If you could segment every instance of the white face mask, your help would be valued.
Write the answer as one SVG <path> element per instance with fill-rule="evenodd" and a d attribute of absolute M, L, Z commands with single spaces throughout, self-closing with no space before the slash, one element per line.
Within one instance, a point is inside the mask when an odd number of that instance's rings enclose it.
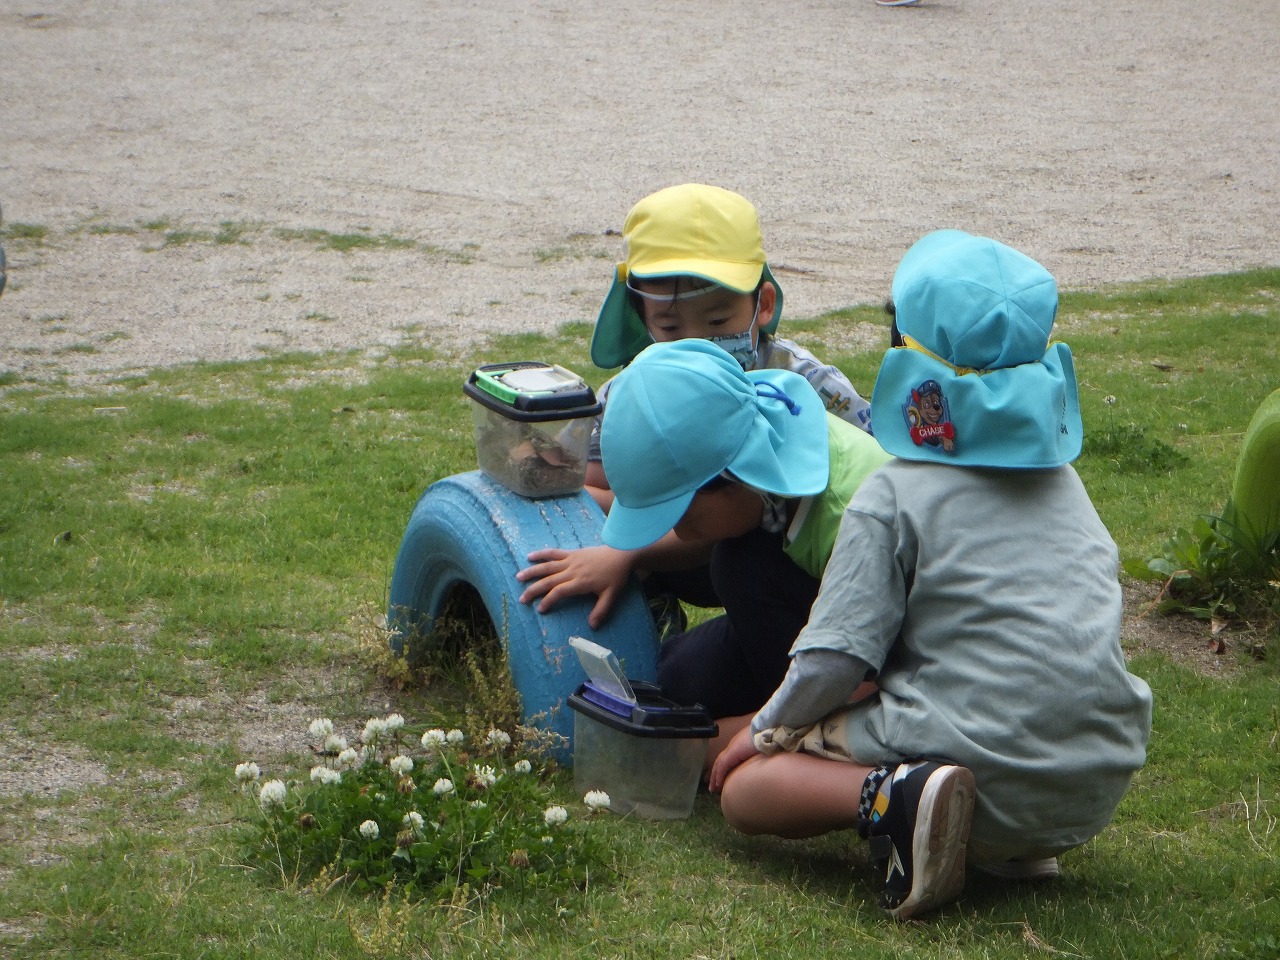
<path fill-rule="evenodd" d="M 759 311 L 759 296 L 757 296 L 755 309 L 749 327 L 740 333 L 706 338 L 712 343 L 729 353 L 747 371 L 753 370 L 758 359 L 756 332 L 756 322 Z"/>

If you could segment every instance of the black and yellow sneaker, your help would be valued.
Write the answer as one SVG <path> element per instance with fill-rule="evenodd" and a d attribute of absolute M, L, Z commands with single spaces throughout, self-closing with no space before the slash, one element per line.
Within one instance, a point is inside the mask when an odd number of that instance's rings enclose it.
<path fill-rule="evenodd" d="M 881 904 L 896 919 L 905 920 L 937 908 L 957 898 L 964 888 L 966 852 L 975 798 L 974 775 L 967 768 L 930 761 L 916 761 L 899 765 L 891 774 L 884 767 L 869 776 L 863 791 L 859 831 L 869 842 L 872 857 L 887 862 L 885 886 Z"/>

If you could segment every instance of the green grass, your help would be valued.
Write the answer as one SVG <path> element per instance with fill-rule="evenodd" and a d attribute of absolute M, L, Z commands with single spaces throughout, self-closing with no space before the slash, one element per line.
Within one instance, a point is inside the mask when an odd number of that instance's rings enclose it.
<path fill-rule="evenodd" d="M 458 701 L 429 692 L 400 692 L 379 679 L 364 648 L 384 601 L 400 536 L 417 497 L 435 479 L 474 467 L 472 427 L 460 386 L 472 365 L 511 357 L 557 361 L 601 383 L 586 355 L 591 328 L 579 323 L 554 336 L 509 336 L 462 360 L 404 349 L 371 366 L 362 355 L 286 355 L 254 363 L 200 364 L 84 390 L 0 380 L 0 740 L 0 954 L 9 957 L 718 957 L 1280 957 L 1280 730 L 1277 655 L 1256 663 L 1230 650 L 1213 676 L 1150 652 L 1132 663 L 1157 695 L 1151 755 L 1109 831 L 1065 859 L 1059 883 L 1021 888 L 973 878 L 962 900 L 922 924 L 893 924 L 874 907 L 877 883 L 854 836 L 799 842 L 740 837 L 723 825 L 713 798 L 700 796 L 691 820 L 660 823 L 604 818 L 614 864 L 579 897 L 528 900 L 506 892 L 479 903 L 405 904 L 273 883 L 237 862 L 237 827 L 249 813 L 231 778 L 236 761 L 301 761 L 307 717 L 325 715 L 350 728 L 389 706 L 421 725 L 452 715 Z M 1075 352 L 1088 444 L 1077 466 L 1126 558 L 1145 560 L 1180 526 L 1223 507 L 1242 432 L 1258 402 L 1280 384 L 1280 270 L 1063 296 L 1059 334 Z M 866 306 L 784 326 L 784 331 L 839 365 L 869 395 L 884 339 L 883 312 Z"/>

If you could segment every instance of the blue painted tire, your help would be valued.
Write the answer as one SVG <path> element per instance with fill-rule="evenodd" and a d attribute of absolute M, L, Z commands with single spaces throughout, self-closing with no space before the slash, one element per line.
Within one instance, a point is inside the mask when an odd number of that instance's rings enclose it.
<path fill-rule="evenodd" d="M 604 515 L 587 493 L 532 501 L 517 495 L 480 472 L 474 471 L 442 479 L 426 489 L 412 512 L 398 552 L 389 595 L 388 616 L 392 649 L 402 655 L 430 637 L 436 619 L 459 588 L 467 585 L 478 594 L 508 655 L 513 683 L 521 697 L 524 720 L 572 740 L 573 719 L 566 699 L 585 678 L 567 639 L 583 635 L 614 650 L 630 678 L 655 681 L 658 636 L 638 582 L 625 591 L 604 627 L 594 631 L 586 621 L 595 597 L 572 598 L 544 615 L 517 600 L 524 587 L 514 577 L 532 550 L 554 546 L 567 549 L 598 545 Z M 567 748 L 558 755 L 564 763 L 572 762 Z"/>

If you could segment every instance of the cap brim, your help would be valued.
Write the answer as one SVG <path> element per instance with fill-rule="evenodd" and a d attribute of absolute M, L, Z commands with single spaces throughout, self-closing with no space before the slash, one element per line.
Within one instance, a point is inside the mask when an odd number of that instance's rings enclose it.
<path fill-rule="evenodd" d="M 661 502 L 641 507 L 627 507 L 615 499 L 606 518 L 601 535 L 604 543 L 616 549 L 633 550 L 651 545 L 673 529 L 687 511 L 696 491 L 688 491 Z"/>

